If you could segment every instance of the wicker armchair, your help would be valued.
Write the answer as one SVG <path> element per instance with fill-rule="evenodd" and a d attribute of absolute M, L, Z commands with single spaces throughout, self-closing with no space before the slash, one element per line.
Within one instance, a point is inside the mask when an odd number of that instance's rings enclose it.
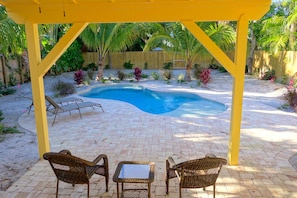
<path fill-rule="evenodd" d="M 108 157 L 104 154 L 99 155 L 95 160 L 91 162 L 71 155 L 71 152 L 67 150 L 63 150 L 57 153 L 55 152 L 44 153 L 43 158 L 48 160 L 57 178 L 56 197 L 58 197 L 58 193 L 59 183 L 60 180 L 64 182 L 72 184 L 73 186 L 76 184 L 88 184 L 88 198 L 89 196 L 89 181 L 93 174 L 97 174 L 101 175 L 105 177 L 106 188 L 106 192 L 108 192 L 109 173 L 108 166 Z M 104 163 L 98 164 L 102 159 Z"/>
<path fill-rule="evenodd" d="M 208 154 L 204 158 L 186 161 L 178 164 L 175 163 L 172 157 L 169 157 L 166 161 L 166 194 L 170 193 L 169 192 L 169 179 L 173 178 L 178 177 L 179 181 L 179 197 L 181 198 L 181 188 L 203 188 L 204 191 L 206 186 L 213 186 L 213 197 L 215 197 L 215 184 L 221 169 L 223 165 L 227 164 L 227 160 L 222 158 L 218 158 L 212 154 Z"/>

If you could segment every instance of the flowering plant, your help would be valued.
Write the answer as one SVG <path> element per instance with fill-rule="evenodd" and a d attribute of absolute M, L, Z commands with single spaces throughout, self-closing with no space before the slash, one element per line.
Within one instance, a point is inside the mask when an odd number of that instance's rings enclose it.
<path fill-rule="evenodd" d="M 135 79 L 138 81 L 140 80 L 142 74 L 142 70 L 140 68 L 136 67 L 134 70 Z"/>

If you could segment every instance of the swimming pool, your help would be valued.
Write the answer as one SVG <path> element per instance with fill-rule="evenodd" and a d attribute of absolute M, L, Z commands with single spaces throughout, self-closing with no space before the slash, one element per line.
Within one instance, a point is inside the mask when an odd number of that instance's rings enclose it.
<path fill-rule="evenodd" d="M 182 107 L 187 108 L 191 106 L 189 110 L 201 116 L 214 115 L 223 112 L 227 109 L 227 106 L 221 103 L 211 100 L 206 99 L 195 94 L 184 92 L 163 92 L 155 91 L 145 88 L 141 86 L 123 85 L 117 85 L 115 86 L 108 86 L 93 88 L 89 92 L 81 94 L 81 96 L 91 98 L 98 98 L 103 99 L 118 100 L 129 103 L 135 106 L 141 110 L 153 114 L 167 114 L 175 111 Z"/>

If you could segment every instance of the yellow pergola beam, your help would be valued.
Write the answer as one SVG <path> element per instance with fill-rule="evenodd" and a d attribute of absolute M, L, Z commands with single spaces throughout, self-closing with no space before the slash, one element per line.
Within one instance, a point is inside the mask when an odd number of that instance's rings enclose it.
<path fill-rule="evenodd" d="M 42 76 L 50 69 L 59 58 L 67 49 L 72 43 L 79 35 L 85 28 L 88 24 L 89 23 L 76 23 L 71 26 L 71 27 L 66 33 L 59 41 L 54 47 L 47 55 L 42 61 L 37 69 L 38 69 L 38 74 Z"/>
<path fill-rule="evenodd" d="M 222 20 L 233 21 L 237 21 L 240 15 L 245 13 L 250 20 L 255 20 L 261 18 L 265 12 L 267 12 L 271 4 L 271 0 L 153 0 L 92 0 L 42 0 L 38 1 L 26 0 L 2 0 L 0 2 L 4 3 L 10 16 L 19 23 L 23 23 L 28 20 L 41 24 L 69 23 L 84 22 L 97 23 L 95 22 L 105 23 L 116 22 L 114 23 L 127 22 L 169 22 L 186 20 L 201 21 L 217 21 Z"/>
<path fill-rule="evenodd" d="M 181 21 L 185 26 L 204 47 L 215 57 L 218 62 L 220 62 L 231 75 L 235 75 L 235 65 L 233 61 L 217 46 L 201 28 L 193 21 Z"/>

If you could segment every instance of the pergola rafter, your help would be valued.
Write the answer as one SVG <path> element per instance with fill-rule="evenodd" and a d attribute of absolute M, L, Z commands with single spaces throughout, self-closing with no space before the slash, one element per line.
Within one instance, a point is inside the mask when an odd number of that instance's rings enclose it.
<path fill-rule="evenodd" d="M 35 113 L 39 152 L 40 157 L 46 152 L 50 150 L 49 146 L 48 129 L 45 105 L 43 81 L 43 76 L 89 23 L 113 23 L 136 22 L 169 22 L 178 21 L 182 22 L 215 58 L 227 69 L 234 79 L 230 130 L 229 153 L 228 151 L 229 164 L 234 165 L 238 164 L 240 143 L 240 130 L 242 114 L 242 104 L 244 81 L 244 73 L 246 61 L 248 21 L 260 19 L 270 8 L 271 0 L 0 0 L 0 4 L 5 6 L 10 17 L 15 21 L 26 26 L 32 86 L 33 97 L 35 108 Z M 225 54 L 196 24 L 197 21 L 237 21 L 237 36 L 235 56 L 234 61 L 229 58 Z M 62 38 L 45 58 L 41 60 L 39 43 L 38 24 L 65 24 L 73 24 L 71 28 Z"/>

